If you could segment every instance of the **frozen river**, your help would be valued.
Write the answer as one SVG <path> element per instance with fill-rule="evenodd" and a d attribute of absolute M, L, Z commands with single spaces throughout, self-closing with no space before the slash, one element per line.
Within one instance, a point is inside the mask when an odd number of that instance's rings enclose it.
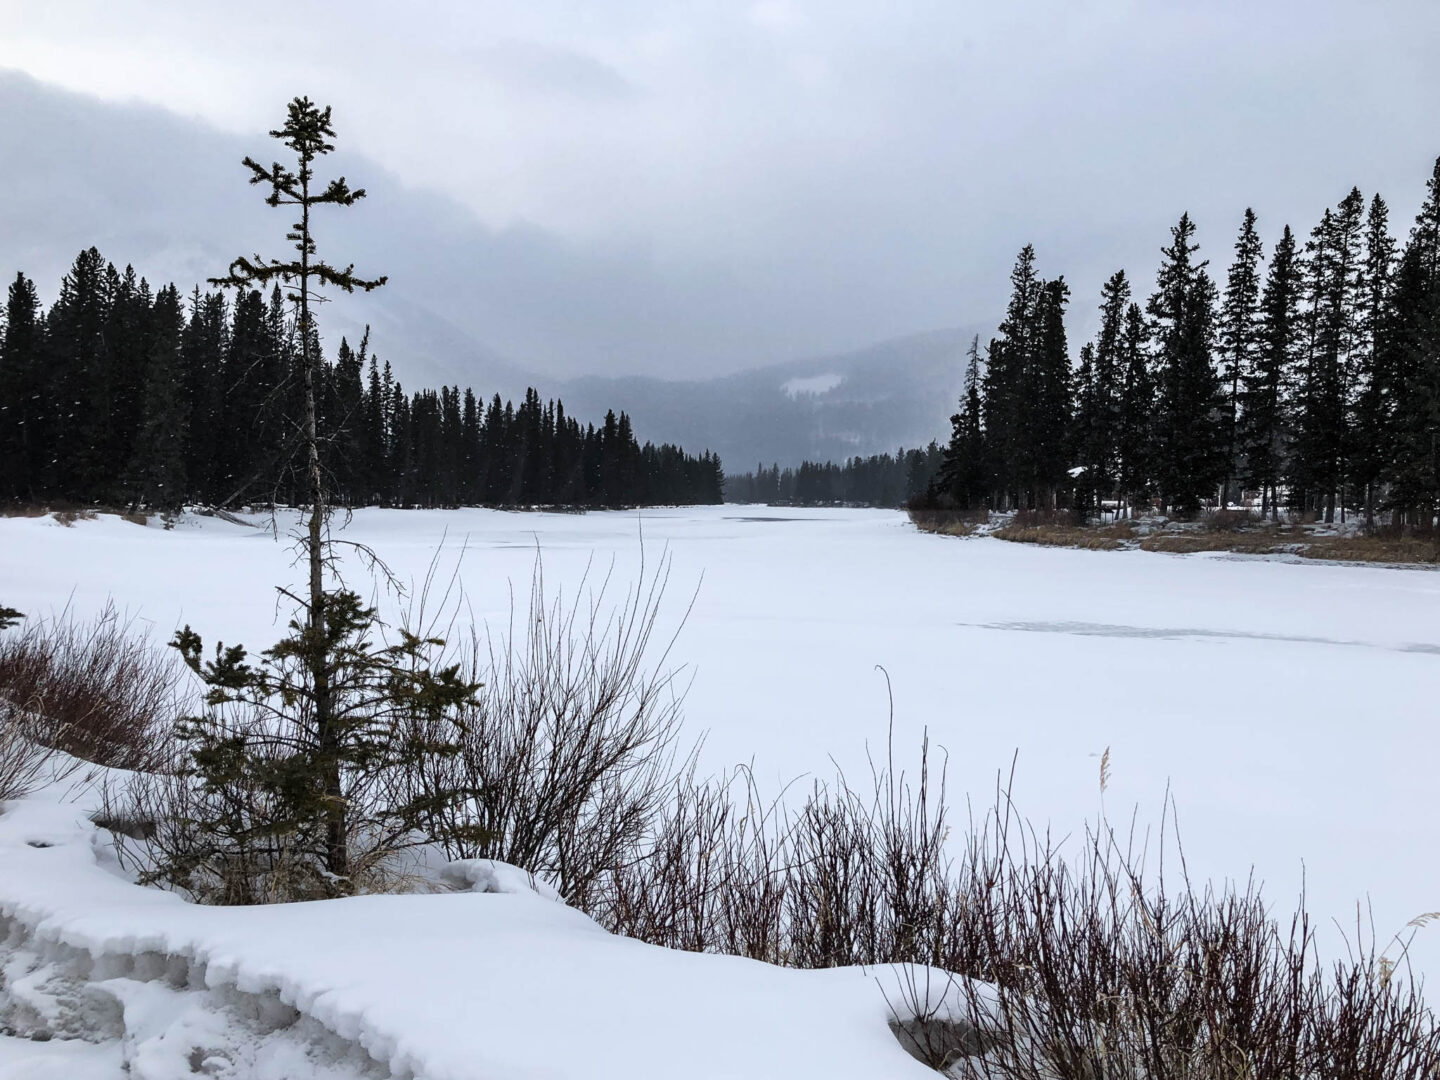
<path fill-rule="evenodd" d="M 889 710 L 884 668 L 893 688 L 897 762 L 915 762 L 922 730 L 948 752 L 951 797 L 984 807 L 1018 751 L 1016 799 L 1027 816 L 1061 834 L 1077 831 L 1100 810 L 1099 757 L 1111 748 L 1111 778 L 1103 803 L 1113 823 L 1156 822 L 1168 786 L 1175 800 L 1193 876 L 1245 878 L 1253 864 L 1276 904 L 1288 907 L 1305 872 L 1315 921 L 1354 921 L 1356 902 L 1372 902 L 1376 931 L 1386 938 L 1419 913 L 1440 909 L 1440 863 L 1435 854 L 1440 805 L 1440 574 L 1411 570 L 1136 552 L 1088 552 L 919 534 L 897 512 L 724 507 L 582 514 L 362 511 L 338 535 L 373 546 L 403 580 L 420 580 L 442 542 L 441 579 L 459 559 L 468 612 L 494 626 L 508 621 L 510 587 L 523 602 L 538 546 L 549 587 L 572 589 L 590 563 L 592 580 L 612 565 L 616 595 L 638 577 L 641 539 L 652 567 L 667 551 L 672 563 L 663 621 L 671 629 L 695 600 L 671 656 L 691 680 L 685 715 L 691 735 L 707 733 L 703 761 L 712 770 L 751 760 L 763 781 L 832 772 L 831 757 L 855 774 L 863 771 L 867 745 L 882 754 Z M 50 519 L 0 519 L 0 602 L 35 614 L 67 604 L 87 614 L 111 598 L 165 635 L 187 621 L 206 637 L 263 648 L 277 637 L 274 584 L 300 581 L 291 548 L 258 531 L 210 519 L 188 519 L 171 532 L 107 518 L 64 527 Z M 1440 974 L 1439 925 L 1419 934 L 1415 954 L 1425 970 Z"/>

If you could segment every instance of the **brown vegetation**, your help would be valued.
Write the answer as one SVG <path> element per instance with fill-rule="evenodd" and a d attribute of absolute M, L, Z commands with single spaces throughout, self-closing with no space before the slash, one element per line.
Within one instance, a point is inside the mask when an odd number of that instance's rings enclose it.
<path fill-rule="evenodd" d="M 993 531 L 990 535 L 1003 540 L 1047 546 L 1071 547 L 1092 550 L 1116 550 L 1126 546 L 1129 539 L 1128 533 L 1117 530 L 1103 530 L 1067 525 L 1039 525 L 1027 526 L 1011 524 Z"/>
<path fill-rule="evenodd" d="M 968 536 L 974 533 L 978 526 L 985 523 L 988 515 L 985 511 L 929 508 L 912 508 L 908 512 L 911 520 L 924 531 L 953 536 Z"/>
<path fill-rule="evenodd" d="M 0 724 L 11 731 L 22 730 L 28 740 L 87 762 L 128 770 L 151 767 L 178 714 L 185 669 L 168 651 L 159 649 L 111 606 L 90 622 L 77 622 L 66 611 L 55 617 L 32 619 L 0 638 Z"/>
<path fill-rule="evenodd" d="M 1144 534 L 1129 520 L 1106 525 L 1075 526 L 1065 513 L 1022 512 L 986 535 L 1011 542 L 1099 551 L 1134 550 L 1175 554 L 1222 552 L 1251 555 L 1293 555 L 1308 559 L 1404 565 L 1440 563 L 1440 532 L 1384 529 L 1358 535 L 1336 536 L 1319 526 L 1260 521 L 1245 510 L 1208 511 L 1199 523 L 1186 528 L 1168 528 Z M 933 512 L 911 510 L 910 518 L 920 531 L 953 534 Z M 967 525 L 964 535 L 973 534 L 979 523 Z M 973 513 L 966 521 L 977 521 Z"/>
<path fill-rule="evenodd" d="M 813 786 L 803 800 L 763 799 L 747 771 L 727 782 L 685 782 L 658 823 L 649 844 L 590 891 L 586 909 L 617 933 L 674 948 L 739 955 L 798 968 L 919 963 L 956 974 L 954 981 L 902 967 L 892 1026 L 909 1050 L 948 1076 L 993 1080 L 1075 1080 L 1144 1076 L 1167 1080 L 1291 1080 L 1296 1076 L 1428 1078 L 1440 1067 L 1440 1030 L 1418 987 L 1402 974 L 1404 942 L 1378 948 L 1371 933 L 1357 935 L 1345 960 L 1324 966 L 1302 906 L 1278 922 L 1255 885 L 1198 888 L 1168 867 L 1185 865 L 1167 822 L 1160 853 L 1115 833 L 1102 821 L 1065 849 L 1025 824 L 1002 789 L 988 815 L 952 830 L 942 768 L 936 775 L 923 754 L 912 781 L 886 763 L 858 790 L 843 777 Z"/>

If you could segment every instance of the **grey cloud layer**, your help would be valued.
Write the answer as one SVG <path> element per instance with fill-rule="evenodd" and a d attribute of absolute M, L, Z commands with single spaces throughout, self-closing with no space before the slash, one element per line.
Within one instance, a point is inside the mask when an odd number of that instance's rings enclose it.
<path fill-rule="evenodd" d="M 1432 121 L 1440 102 L 1440 67 L 1431 63 L 1440 29 L 1440 6 L 1431 1 L 1084 0 L 718 3 L 356 3 L 344 20 L 317 0 L 287 6 L 286 22 L 208 4 L 26 0 L 4 4 L 0 64 L 110 98 L 137 97 L 253 134 L 272 124 L 286 95 L 301 91 L 336 104 L 342 139 L 411 185 L 438 189 L 479 216 L 495 252 L 476 260 L 475 289 L 502 293 L 507 314 L 485 341 L 549 370 L 709 371 L 856 345 L 912 330 L 971 321 L 1000 310 L 1013 251 L 1035 241 L 1046 272 L 1070 276 L 1082 325 L 1103 276 L 1122 264 L 1144 280 L 1172 220 L 1185 208 L 1199 219 L 1206 253 L 1223 263 L 1244 206 L 1254 204 L 1271 234 L 1287 219 L 1303 229 L 1353 184 L 1386 192 L 1402 215 L 1412 208 L 1440 140 Z"/>

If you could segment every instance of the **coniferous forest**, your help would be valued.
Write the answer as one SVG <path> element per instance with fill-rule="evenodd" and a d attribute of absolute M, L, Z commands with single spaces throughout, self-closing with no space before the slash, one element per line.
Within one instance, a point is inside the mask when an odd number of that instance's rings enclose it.
<path fill-rule="evenodd" d="M 857 505 L 897 508 L 928 492 L 943 459 L 944 448 L 932 441 L 927 448 L 906 450 L 902 448 L 895 453 L 853 457 L 841 464 L 805 461 L 797 468 L 758 465 L 753 472 L 727 476 L 725 486 L 725 501 L 740 503 L 767 503 L 775 505 Z"/>
<path fill-rule="evenodd" d="M 49 310 L 43 310 L 35 284 L 20 273 L 10 285 L 0 332 L 0 502 L 124 505 L 166 512 L 190 503 L 220 507 L 304 502 L 305 480 L 299 455 L 303 393 L 295 322 L 279 292 L 244 291 L 231 302 L 220 292 L 181 294 L 173 284 L 155 290 L 130 267 L 120 272 L 94 248 L 79 253 Z M 438 506 L 478 505 L 610 505 L 719 503 L 724 476 L 718 456 L 638 442 L 627 415 L 608 412 L 601 426 L 582 425 L 557 401 L 544 402 L 532 388 L 518 406 L 456 386 L 407 392 L 372 352 L 367 338 L 354 347 L 344 339 L 321 366 L 317 402 L 331 497 L 337 505 Z"/>
<path fill-rule="evenodd" d="M 1064 328 L 1070 291 L 1064 279 L 1042 277 L 1033 247 L 1024 247 L 1011 274 L 1012 296 L 998 333 L 982 351 L 978 338 L 971 346 L 963 393 L 940 469 L 919 505 L 937 508 L 1072 510 L 1080 520 L 1094 517 L 1101 507 L 1132 513 L 1153 507 L 1182 517 L 1203 507 L 1247 505 L 1272 518 L 1284 510 L 1330 523 L 1357 514 L 1366 522 L 1430 527 L 1440 502 L 1440 166 L 1437 161 L 1419 214 L 1403 246 L 1393 235 L 1386 201 L 1352 189 L 1303 239 L 1286 225 L 1268 253 L 1255 212 L 1246 211 L 1222 282 L 1201 251 L 1188 213 L 1172 229 L 1152 293 L 1140 298 L 1122 269 L 1103 284 L 1098 334 L 1072 359 Z"/>

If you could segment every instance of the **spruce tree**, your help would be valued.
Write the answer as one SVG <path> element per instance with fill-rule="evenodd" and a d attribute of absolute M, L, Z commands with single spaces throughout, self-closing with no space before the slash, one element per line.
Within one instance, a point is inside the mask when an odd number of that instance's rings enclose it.
<path fill-rule="evenodd" d="M 1096 432 L 1099 422 L 1095 375 L 1095 347 L 1091 342 L 1081 346 L 1078 366 L 1074 378 L 1074 419 L 1072 431 L 1072 457 L 1077 463 L 1074 487 L 1074 502 L 1073 511 L 1076 524 L 1083 525 L 1095 514 L 1099 497 L 1098 467 L 1095 461 Z"/>
<path fill-rule="evenodd" d="M 0 341 L 0 500 L 33 500 L 41 488 L 41 477 L 43 445 L 41 441 L 45 416 L 44 373 L 42 366 L 43 324 L 36 286 L 20 272 L 9 287 L 3 322 L 4 334 Z"/>
<path fill-rule="evenodd" d="M 189 500 L 214 504 L 222 497 L 220 473 L 223 426 L 228 404 L 223 377 L 228 341 L 228 314 L 223 293 L 212 293 L 202 297 L 197 287 L 192 294 L 189 319 L 182 339 L 182 369 L 186 417 L 185 471 Z"/>
<path fill-rule="evenodd" d="M 1083 348 L 1075 382 L 1075 421 L 1071 439 L 1072 459 L 1085 470 L 1077 475 L 1076 498 L 1086 500 L 1085 506 L 1077 505 L 1077 516 L 1084 517 L 1098 506 L 1100 500 L 1114 494 L 1118 481 L 1122 424 L 1122 400 L 1126 377 L 1125 336 L 1126 311 L 1130 303 L 1130 287 L 1123 269 L 1111 276 L 1102 287 L 1099 330 L 1095 342 Z"/>
<path fill-rule="evenodd" d="M 1365 257 L 1360 286 L 1362 309 L 1360 313 L 1356 399 L 1352 432 L 1352 474 L 1364 509 L 1366 528 L 1374 528 L 1379 488 L 1394 459 L 1390 436 L 1392 412 L 1400 392 L 1388 363 L 1394 358 L 1393 350 L 1387 347 L 1391 335 L 1393 319 L 1391 296 L 1396 244 L 1389 231 L 1388 206 L 1378 193 L 1370 203 L 1365 230 Z"/>
<path fill-rule="evenodd" d="M 1030 481 L 1034 506 L 1051 512 L 1057 508 L 1059 490 L 1068 483 L 1068 439 L 1071 420 L 1071 363 L 1067 342 L 1064 318 L 1070 290 L 1062 277 L 1044 283 L 1034 334 L 1035 347 L 1026 384 L 1028 458 L 1034 471 Z"/>
<path fill-rule="evenodd" d="M 98 457 L 89 447 L 104 443 L 109 415 L 103 396 L 106 383 L 104 334 L 108 318 L 112 281 L 103 258 L 94 246 L 80 253 L 62 282 L 59 296 L 46 318 L 46 349 L 41 365 L 51 373 L 44 388 L 49 402 L 44 422 L 37 436 L 46 458 L 41 482 L 52 496 L 86 502 L 99 497 L 100 470 L 113 463 Z"/>
<path fill-rule="evenodd" d="M 1252 363 L 1243 378 L 1240 442 L 1245 484 L 1261 492 L 1261 512 L 1278 519 L 1278 486 L 1287 469 L 1289 434 L 1287 406 L 1299 342 L 1300 267 L 1295 236 L 1287 224 L 1270 261 L 1259 309 L 1257 346 Z"/>
<path fill-rule="evenodd" d="M 165 513 L 181 508 L 187 488 L 185 466 L 188 419 L 181 372 L 184 317 L 178 291 L 171 285 L 160 290 L 154 305 L 140 419 L 128 472 L 132 506 L 142 505 Z"/>
<path fill-rule="evenodd" d="M 1359 292 L 1364 201 L 1356 189 L 1334 210 L 1327 210 L 1308 243 L 1305 273 L 1305 350 L 1300 382 L 1292 482 L 1306 509 L 1322 512 L 1327 523 L 1334 520 L 1338 504 L 1343 512 L 1348 424 L 1354 378 L 1354 351 L 1358 336 Z"/>
<path fill-rule="evenodd" d="M 1239 424 L 1242 378 L 1254 366 L 1259 334 L 1258 317 L 1262 247 L 1256 226 L 1257 219 L 1253 209 L 1247 208 L 1235 247 L 1235 258 L 1229 270 L 1220 314 L 1219 329 L 1220 373 L 1226 399 L 1226 443 L 1225 472 L 1220 491 L 1222 509 L 1228 507 L 1232 479 L 1240 474 L 1238 455 L 1240 451 Z"/>
<path fill-rule="evenodd" d="M 1436 161 L 1427 192 L 1396 271 L 1393 293 L 1393 326 L 1387 348 L 1386 371 L 1399 389 L 1393 419 L 1396 450 L 1391 501 L 1400 519 L 1428 526 L 1440 501 L 1440 384 L 1440 160 Z"/>
<path fill-rule="evenodd" d="M 1126 307 L 1120 350 L 1121 381 L 1118 404 L 1116 450 L 1117 487 L 1129 515 L 1133 517 L 1136 508 L 1148 502 L 1151 495 L 1154 473 L 1155 392 L 1147 346 L 1149 333 L 1142 310 L 1133 302 Z"/>
<path fill-rule="evenodd" d="M 1032 245 L 1026 245 L 1020 253 L 1011 274 L 1011 294 L 1005 318 L 987 351 L 988 361 L 984 382 L 984 425 L 994 470 L 997 509 L 1006 509 L 1019 503 L 1021 486 L 1031 470 L 1026 456 L 1027 424 L 1030 413 L 1024 382 L 1033 345 L 1043 285 L 1035 270 L 1035 253 Z"/>
<path fill-rule="evenodd" d="M 968 350 L 963 394 L 958 412 L 951 417 L 952 434 L 936 474 L 935 495 L 947 497 L 959 508 L 972 509 L 983 504 L 987 489 L 987 477 L 979 353 L 979 337 L 975 335 Z"/>
<path fill-rule="evenodd" d="M 268 168 L 248 157 L 243 160 L 252 184 L 269 185 L 268 206 L 297 208 L 299 218 L 289 234 L 298 257 L 280 260 L 260 256 L 235 258 L 225 276 L 211 279 L 212 284 L 248 290 L 268 284 L 284 285 L 298 310 L 297 330 L 304 398 L 303 439 L 310 511 L 303 543 L 308 566 L 308 594 L 304 602 L 304 629 L 296 631 L 313 698 L 313 730 L 318 752 L 316 760 L 326 817 L 325 866 L 338 882 L 348 877 L 346 808 L 341 780 L 344 734 L 342 721 L 334 711 L 330 685 L 337 642 L 326 620 L 327 610 L 350 610 L 325 589 L 326 495 L 318 429 L 317 396 L 320 363 L 310 309 L 318 288 L 330 286 L 349 292 L 359 289 L 368 292 L 386 283 L 384 276 L 367 280 L 353 273 L 353 264 L 340 268 L 317 258 L 311 227 L 312 210 L 321 206 L 351 206 L 365 195 L 364 189 L 351 189 L 343 177 L 334 179 L 315 190 L 314 160 L 334 150 L 330 107 L 319 108 L 306 97 L 291 100 L 284 126 L 269 133 L 295 155 L 295 168 L 276 163 Z"/>
<path fill-rule="evenodd" d="M 1207 263 L 1193 259 L 1199 245 L 1193 242 L 1195 227 L 1187 212 L 1172 230 L 1172 244 L 1161 252 L 1164 257 L 1148 307 L 1155 346 L 1158 389 L 1156 468 L 1162 499 L 1181 517 L 1196 514 L 1204 498 L 1214 491 L 1224 474 L 1224 400 L 1212 357 L 1216 290 L 1206 271 Z"/>

